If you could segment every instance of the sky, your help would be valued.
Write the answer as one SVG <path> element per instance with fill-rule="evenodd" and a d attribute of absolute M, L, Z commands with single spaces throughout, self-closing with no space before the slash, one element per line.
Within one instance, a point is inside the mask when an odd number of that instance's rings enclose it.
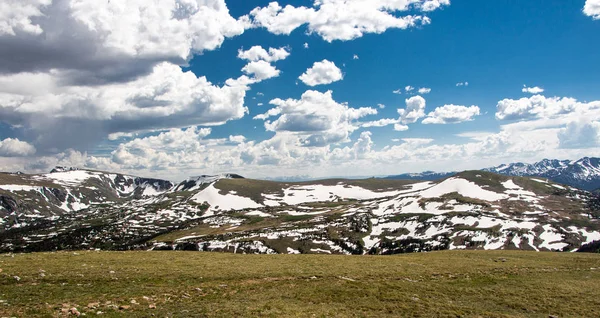
<path fill-rule="evenodd" d="M 424 171 L 452 171 L 483 168 L 511 162 L 534 162 L 544 158 L 573 160 L 600 153 L 600 0 L 495 0 L 317 0 L 313 1 L 177 0 L 4 0 L 0 5 L 0 171 L 46 172 L 58 165 L 164 178 L 175 181 L 202 174 L 236 173 L 253 178 L 317 178 L 333 176 L 377 176 Z"/>

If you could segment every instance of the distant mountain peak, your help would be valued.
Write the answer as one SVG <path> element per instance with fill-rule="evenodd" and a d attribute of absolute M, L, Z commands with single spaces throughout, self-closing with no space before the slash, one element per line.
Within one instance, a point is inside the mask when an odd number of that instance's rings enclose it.
<path fill-rule="evenodd" d="M 511 176 L 530 176 L 546 178 L 556 182 L 565 184 L 582 189 L 591 191 L 600 187 L 600 158 L 588 157 L 584 157 L 576 161 L 552 159 L 544 159 L 538 162 L 531 164 L 522 163 L 520 162 L 500 165 L 495 167 L 487 168 L 483 170 Z"/>

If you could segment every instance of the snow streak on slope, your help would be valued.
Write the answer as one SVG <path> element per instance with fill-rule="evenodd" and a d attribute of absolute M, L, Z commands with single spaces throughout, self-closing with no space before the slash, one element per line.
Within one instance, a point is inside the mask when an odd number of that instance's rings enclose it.
<path fill-rule="evenodd" d="M 214 184 L 210 184 L 209 186 L 192 197 L 192 200 L 199 203 L 207 202 L 210 206 L 209 211 L 222 211 L 237 210 L 250 209 L 262 207 L 262 205 L 257 203 L 249 198 L 240 196 L 230 193 L 224 194 L 220 194 L 218 189 L 214 188 Z"/>
<path fill-rule="evenodd" d="M 124 199 L 108 206 L 91 205 L 85 210 L 70 214 L 48 228 L 34 228 L 25 241 L 12 240 L 0 242 L 2 250 L 53 239 L 58 247 L 66 241 L 85 242 L 87 249 L 97 242 L 111 241 L 119 248 L 129 248 L 132 241 L 141 248 L 219 251 L 246 253 L 296 253 L 389 254 L 440 249 L 516 249 L 573 251 L 583 244 L 600 238 L 600 228 L 597 221 L 590 219 L 585 208 L 589 193 L 555 185 L 551 182 L 540 184 L 528 178 L 508 177 L 480 171 L 468 171 L 440 181 L 408 184 L 402 181 L 374 179 L 293 183 L 252 180 L 230 180 L 228 176 L 204 176 L 188 179 L 164 193 L 139 187 L 153 182 L 134 182 L 126 177 L 100 175 L 82 182 L 79 188 L 101 186 L 96 183 L 111 180 L 123 194 L 133 190 L 155 195 L 138 199 Z M 84 238 L 71 239 L 74 226 L 90 226 Z M 81 207 L 89 202 L 70 199 L 61 201 L 63 208 Z M 79 198 L 76 187 L 65 187 L 64 196 Z M 13 202 L 3 200 L 0 193 L 0 214 Z M 106 223 L 101 229 L 97 229 L 98 219 Z M 50 196 L 48 191 L 41 189 L 38 194 Z M 157 240 L 156 245 L 141 238 Z M 22 222 L 24 215 L 18 215 L 17 219 Z M 43 247 L 55 245 L 44 242 Z"/>
<path fill-rule="evenodd" d="M 456 178 L 450 178 L 438 184 L 422 192 L 421 196 L 425 198 L 433 198 L 443 196 L 443 195 L 456 192 L 463 196 L 489 201 L 499 201 L 508 197 L 505 195 L 496 193 L 496 192 L 486 190 L 473 182 L 470 182 L 464 179 Z"/>
<path fill-rule="evenodd" d="M 317 202 L 334 201 L 340 199 L 348 199 L 363 200 L 387 197 L 396 195 L 400 192 L 398 191 L 376 192 L 359 187 L 341 184 L 333 186 L 321 185 L 294 186 L 284 189 L 284 197 L 282 198 L 272 195 L 266 195 L 265 197 L 272 201 L 284 203 L 288 205 L 296 205 L 311 202 Z"/>

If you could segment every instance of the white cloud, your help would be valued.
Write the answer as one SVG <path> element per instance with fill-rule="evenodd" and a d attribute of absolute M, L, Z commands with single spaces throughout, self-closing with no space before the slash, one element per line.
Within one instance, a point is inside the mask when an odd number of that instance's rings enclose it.
<path fill-rule="evenodd" d="M 354 158 L 357 159 L 363 158 L 367 158 L 369 153 L 371 152 L 374 144 L 371 138 L 372 133 L 368 131 L 363 131 L 360 135 L 358 139 L 354 145 L 353 145 L 352 149 L 354 153 Z"/>
<path fill-rule="evenodd" d="M 572 113 L 578 111 L 582 111 L 586 109 L 600 108 L 600 102 L 582 103 L 573 98 L 547 97 L 540 95 L 533 96 L 516 100 L 510 99 L 505 99 L 498 102 L 497 107 L 496 118 L 500 120 L 518 120 L 536 118 L 550 118 L 559 115 Z"/>
<path fill-rule="evenodd" d="M 35 154 L 36 150 L 34 146 L 26 142 L 21 141 L 18 139 L 8 138 L 0 141 L 0 157 L 18 157 L 29 156 Z"/>
<path fill-rule="evenodd" d="M 456 84 L 457 87 L 464 86 L 469 86 L 469 82 L 460 82 Z"/>
<path fill-rule="evenodd" d="M 334 143 L 345 142 L 349 141 L 349 134 L 359 127 L 354 121 L 366 116 L 377 114 L 377 110 L 369 107 L 357 108 L 351 108 L 346 104 L 341 104 L 333 100 L 331 90 L 324 93 L 310 90 L 304 93 L 300 100 L 289 99 L 285 100 L 275 99 L 269 103 L 276 106 L 265 114 L 254 117 L 258 119 L 265 119 L 274 116 L 280 116 L 273 121 L 265 121 L 266 130 L 277 132 L 291 132 L 301 135 L 303 144 L 309 146 L 320 146 Z"/>
<path fill-rule="evenodd" d="M 425 117 L 425 113 L 426 101 L 423 97 L 419 96 L 414 96 L 410 98 L 405 100 L 406 104 L 406 109 L 397 109 L 400 116 L 401 123 L 405 124 L 409 124 L 414 123 L 419 119 Z"/>
<path fill-rule="evenodd" d="M 480 108 L 477 106 L 469 106 L 471 107 L 456 105 L 446 105 L 437 108 L 432 112 L 430 112 L 427 116 L 422 122 L 424 124 L 449 124 L 465 122 L 474 120 L 473 116 L 474 117 L 480 115 Z"/>
<path fill-rule="evenodd" d="M 303 46 L 306 50 L 307 49 L 309 48 L 309 44 L 305 42 Z"/>
<path fill-rule="evenodd" d="M 373 144 L 374 134 L 370 132 L 362 132 L 358 137 L 349 132 L 346 141 L 354 141 L 348 147 L 333 141 L 332 131 L 355 131 L 361 116 L 375 111 L 366 109 L 359 111 L 335 102 L 321 103 L 328 100 L 326 94 L 313 92 L 316 105 L 309 106 L 303 105 L 311 99 L 305 96 L 300 100 L 283 101 L 288 109 L 279 108 L 279 114 L 297 115 L 297 120 L 289 116 L 276 118 L 283 126 L 272 138 L 259 142 L 246 140 L 236 143 L 227 138 L 219 139 L 207 139 L 208 132 L 193 128 L 166 131 L 157 136 L 139 138 L 124 143 L 107 158 L 92 157 L 84 153 L 68 151 L 52 157 L 34 158 L 24 158 L 20 163 L 29 162 L 25 170 L 42 169 L 58 164 L 85 167 L 103 170 L 120 171 L 157 177 L 180 178 L 201 173 L 238 172 L 251 177 L 273 176 L 274 167 L 282 174 L 308 174 L 312 176 L 355 175 L 358 170 L 364 175 L 377 175 L 416 171 L 428 169 L 446 171 L 449 166 L 456 170 L 481 168 L 506 162 L 521 161 L 536 161 L 543 158 L 573 158 L 600 155 L 600 147 L 596 146 L 600 109 L 591 107 L 595 102 L 586 104 L 583 115 L 571 113 L 553 119 L 537 118 L 529 121 L 502 125 L 500 133 L 484 132 L 473 132 L 459 134 L 471 140 L 465 142 L 436 144 L 434 140 L 425 138 L 404 138 L 401 144 L 387 145 L 380 149 Z M 0 167 L 11 167 L 15 170 L 23 170 L 9 157 L 0 158 Z M 311 135 L 320 135 L 319 141 L 329 139 L 330 143 L 307 143 Z M 400 131 L 409 128 L 401 124 L 395 124 Z M 402 162 L 402 168 L 398 168 L 398 162 Z"/>
<path fill-rule="evenodd" d="M 544 92 L 544 89 L 536 86 L 537 87 L 530 87 L 524 86 L 522 90 L 523 93 L 538 94 L 539 94 Z"/>
<path fill-rule="evenodd" d="M 200 1 L 183 0 L 150 2 L 141 0 L 121 1 L 57 0 L 6 0 L 0 4 L 0 120 L 16 129 L 20 130 L 39 151 L 63 151 L 69 148 L 86 148 L 114 133 L 127 133 L 201 124 L 206 125 L 221 124 L 229 120 L 241 118 L 247 111 L 243 104 L 247 86 L 255 80 L 243 76 L 222 87 L 215 86 L 204 77 L 181 71 L 180 65 L 185 65 L 193 55 L 220 47 L 225 39 L 242 34 L 249 25 L 248 17 L 236 19 L 231 16 L 224 0 Z"/>
<path fill-rule="evenodd" d="M 380 103 L 381 104 L 377 104 L 377 105 L 380 109 L 384 109 L 385 107 L 385 105 Z"/>
<path fill-rule="evenodd" d="M 279 108 L 271 108 L 265 113 L 257 115 L 252 119 L 257 120 L 265 120 L 273 116 L 276 116 L 280 114 L 281 113 L 281 109 Z"/>
<path fill-rule="evenodd" d="M 399 119 L 388 118 L 385 118 L 374 121 L 366 122 L 361 125 L 361 127 L 367 128 L 372 127 L 382 127 L 399 123 Z"/>
<path fill-rule="evenodd" d="M 310 86 L 314 86 L 332 83 L 343 79 L 343 75 L 341 71 L 335 64 L 336 63 L 326 60 L 319 62 L 315 62 L 311 68 L 307 69 L 307 71 L 298 78 L 305 84 Z"/>
<path fill-rule="evenodd" d="M 96 86 L 65 86 L 34 94 L 26 94 L 2 93 L 0 87 L 0 119 L 13 126 L 21 126 L 37 135 L 36 143 L 45 147 L 63 149 L 87 145 L 91 142 L 100 140 L 112 133 L 126 133 L 195 125 L 216 125 L 243 117 L 247 111 L 244 102 L 247 86 L 253 80 L 243 77 L 221 87 L 215 86 L 204 77 L 198 77 L 191 72 L 183 72 L 180 67 L 169 63 L 163 63 L 154 67 L 151 74 L 126 83 L 119 83 Z"/>
<path fill-rule="evenodd" d="M 431 88 L 427 88 L 423 87 L 418 89 L 418 93 L 423 95 L 425 94 L 429 94 L 431 92 Z"/>
<path fill-rule="evenodd" d="M 399 118 L 396 119 L 392 118 L 383 118 L 378 120 L 366 122 L 360 126 L 365 128 L 372 127 L 382 127 L 390 125 L 394 125 L 394 131 L 405 131 L 410 128 L 406 124 L 411 124 L 416 122 L 421 118 L 425 117 L 425 112 L 426 102 L 424 98 L 420 96 L 414 96 L 405 100 L 407 106 L 406 109 L 398 109 Z"/>
<path fill-rule="evenodd" d="M 130 138 L 134 136 L 134 134 L 132 133 L 128 133 L 116 132 L 118 133 L 113 133 L 109 134 L 107 138 L 111 141 L 115 141 L 124 138 Z"/>
<path fill-rule="evenodd" d="M 229 137 L 229 141 L 235 143 L 243 143 L 246 139 L 246 137 L 242 135 L 235 135 L 237 136 L 230 135 Z"/>
<path fill-rule="evenodd" d="M 343 0 L 316 0 L 313 8 L 302 7 L 296 7 L 289 5 L 283 7 L 276 2 L 271 2 L 267 7 L 253 9 L 250 14 L 254 26 L 267 28 L 269 32 L 276 34 L 288 34 L 304 24 L 308 24 L 308 33 L 316 33 L 329 43 L 335 40 L 350 40 L 361 37 L 368 33 L 382 33 L 391 28 L 405 29 L 430 23 L 430 19 L 424 16 L 416 15 L 397 16 L 397 13 L 414 9 L 426 12 L 432 11 L 444 5 L 450 5 L 450 0 L 355 0 L 351 1 Z"/>
<path fill-rule="evenodd" d="M 409 129 L 410 128 L 406 125 L 398 124 L 394 124 L 394 130 L 397 131 L 405 131 Z"/>
<path fill-rule="evenodd" d="M 400 88 L 393 91 L 394 94 L 398 94 L 398 95 L 402 94 L 402 89 Z"/>
<path fill-rule="evenodd" d="M 163 169 L 185 164 L 190 158 L 206 151 L 206 143 L 202 140 L 211 133 L 211 129 L 207 128 L 198 129 L 194 126 L 186 129 L 172 129 L 154 136 L 150 136 L 142 138 L 137 138 L 121 144 L 112 153 L 111 160 L 115 163 L 126 169 L 148 169 L 152 170 Z"/>
<path fill-rule="evenodd" d="M 39 24 L 36 24 L 32 22 L 31 18 L 42 16 L 43 14 L 41 9 L 51 4 L 52 0 L 4 0 L 0 5 L 0 35 L 6 34 L 14 36 L 20 31 L 27 33 L 36 35 L 42 33 L 43 31 Z"/>
<path fill-rule="evenodd" d="M 257 106 L 262 106 L 265 104 L 261 103 L 257 103 Z"/>
<path fill-rule="evenodd" d="M 565 128 L 561 129 L 558 134 L 559 144 L 560 142 L 560 148 L 572 149 L 581 148 L 589 148 L 600 147 L 600 122 L 587 120 L 583 118 L 577 121 L 573 121 L 568 123 Z"/>
<path fill-rule="evenodd" d="M 280 49 L 270 48 L 268 51 L 260 46 L 253 46 L 253 47 L 245 51 L 241 49 L 238 52 L 238 58 L 250 61 L 249 63 L 241 69 L 247 75 L 251 75 L 255 76 L 248 81 L 243 79 L 243 84 L 247 85 L 260 82 L 267 79 L 279 76 L 281 72 L 275 68 L 271 63 L 286 59 L 290 54 L 286 48 L 278 48 Z M 264 96 L 262 93 L 257 93 L 258 96 Z"/>
<path fill-rule="evenodd" d="M 406 86 L 405 88 L 405 91 L 408 93 L 413 91 L 415 88 L 409 85 L 410 86 Z"/>
<path fill-rule="evenodd" d="M 238 58 L 254 62 L 260 61 L 273 62 L 286 59 L 290 54 L 286 48 L 284 47 L 276 49 L 277 48 L 269 48 L 268 51 L 260 46 L 254 46 L 245 51 L 241 49 L 238 52 Z"/>
<path fill-rule="evenodd" d="M 279 76 L 280 72 L 272 65 L 270 63 L 263 60 L 256 61 L 250 62 L 245 66 L 242 69 L 243 72 L 248 75 L 253 75 L 255 80 L 258 82 L 271 78 Z"/>
<path fill-rule="evenodd" d="M 459 137 L 468 138 L 474 140 L 480 140 L 478 141 L 484 140 L 488 137 L 495 134 L 493 132 L 479 131 L 473 131 L 469 132 L 466 132 L 457 134 L 455 135 Z"/>
<path fill-rule="evenodd" d="M 586 0 L 583 10 L 583 11 L 585 15 L 593 17 L 593 19 L 600 19 L 600 0 Z"/>
<path fill-rule="evenodd" d="M 186 63 L 195 54 L 218 48 L 226 38 L 241 35 L 250 24 L 247 17 L 237 20 L 230 16 L 224 0 L 216 0 L 208 2 L 184 1 L 161 1 L 151 2 L 140 0 L 123 1 L 57 0 L 12 0 L 0 2 L 0 45 L 3 49 L 0 54 L 0 73 L 49 72 L 53 69 L 63 71 L 63 82 L 88 85 L 102 83 L 127 81 L 149 73 L 156 64 L 166 61 L 181 65 Z"/>
<path fill-rule="evenodd" d="M 353 60 L 358 60 L 359 58 L 359 56 L 355 54 L 353 56 Z"/>

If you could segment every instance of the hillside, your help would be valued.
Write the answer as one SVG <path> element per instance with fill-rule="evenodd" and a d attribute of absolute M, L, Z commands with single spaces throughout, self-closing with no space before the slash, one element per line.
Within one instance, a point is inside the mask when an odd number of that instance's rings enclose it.
<path fill-rule="evenodd" d="M 66 317 L 71 312 L 93 317 L 305 317 L 596 317 L 600 314 L 597 292 L 600 288 L 600 256 L 596 254 L 568 253 L 538 253 L 514 251 L 450 251 L 393 256 L 367 256 L 363 257 L 308 255 L 240 255 L 217 253 L 168 252 L 107 252 L 80 251 L 76 252 L 41 253 L 8 255 L 0 258 L 0 316 L 31 317 Z"/>
<path fill-rule="evenodd" d="M 203 176 L 188 179 L 167 189 L 148 185 L 160 185 L 161 181 L 150 182 L 139 179 L 97 172 L 76 170 L 39 176 L 13 175 L 4 178 L 14 183 L 1 185 L 5 197 L 16 202 L 20 210 L 6 211 L 5 231 L 0 232 L 0 251 L 41 251 L 81 248 L 227 251 L 237 253 L 394 254 L 408 252 L 451 249 L 505 249 L 573 251 L 585 244 L 600 240 L 600 225 L 596 213 L 589 209 L 593 196 L 588 192 L 534 178 L 510 177 L 479 171 L 468 171 L 434 182 L 377 179 L 351 180 L 337 179 L 292 183 L 244 179 L 237 175 Z M 85 205 L 76 211 L 72 202 L 65 205 L 71 209 L 60 210 L 69 199 L 52 203 L 51 196 L 43 194 L 57 188 L 64 190 L 73 201 Z M 131 180 L 127 191 L 121 191 L 115 178 Z"/>

